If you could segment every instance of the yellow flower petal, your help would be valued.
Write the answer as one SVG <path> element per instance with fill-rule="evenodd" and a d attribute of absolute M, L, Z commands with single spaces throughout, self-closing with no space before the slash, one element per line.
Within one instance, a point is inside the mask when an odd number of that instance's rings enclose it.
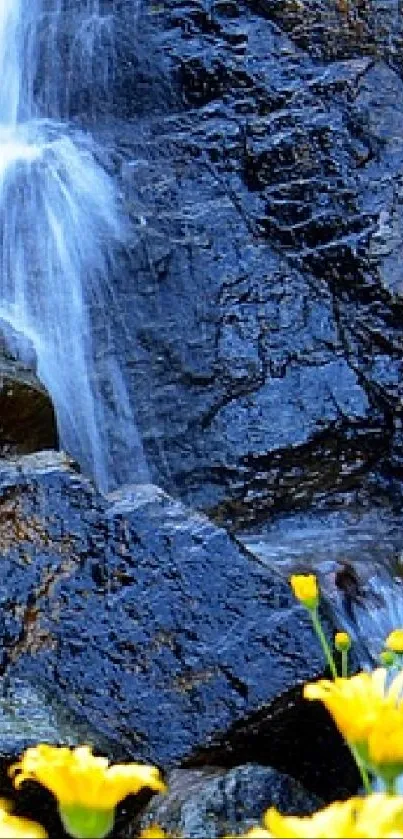
<path fill-rule="evenodd" d="M 400 699 L 403 683 L 403 673 L 399 674 L 388 686 L 386 681 L 388 672 L 385 668 L 379 668 L 370 673 L 364 671 L 349 678 L 337 678 L 333 681 L 323 680 L 304 686 L 304 697 L 310 700 L 321 700 L 333 717 L 336 724 L 343 736 L 352 744 L 359 745 L 366 741 L 370 731 L 386 710 L 397 706 Z"/>
<path fill-rule="evenodd" d="M 356 819 L 354 837 L 366 837 L 379 836 L 383 839 L 391 838 L 393 833 L 396 837 L 403 832 L 403 796 L 391 796 L 378 793 L 359 800 L 360 804 Z"/>
<path fill-rule="evenodd" d="M 403 773 L 403 707 L 387 709 L 381 714 L 372 728 L 368 735 L 367 744 L 368 759 L 372 765 L 382 777 L 389 778 L 394 778 Z"/>
<path fill-rule="evenodd" d="M 391 781 L 403 773 L 403 672 L 398 673 L 393 679 L 388 678 L 388 669 L 379 668 L 371 673 L 362 672 L 350 678 L 337 678 L 333 681 L 324 680 L 304 686 L 304 696 L 308 699 L 317 699 L 323 702 L 346 740 L 357 748 L 360 755 L 384 781 Z"/>
<path fill-rule="evenodd" d="M 274 809 L 269 810 L 264 821 L 272 835 L 281 839 L 320 839 L 327 837 L 349 836 L 348 830 L 351 831 L 352 813 L 354 805 L 351 800 L 350 802 L 337 802 L 311 816 L 300 817 L 290 816 L 283 816 Z"/>
<path fill-rule="evenodd" d="M 381 839 L 391 839 L 400 835 L 402 829 L 403 807 L 403 798 L 399 796 L 390 796 L 382 794 L 374 794 L 364 798 L 353 798 L 343 802 L 336 802 L 312 815 L 299 818 L 294 816 L 283 816 L 273 808 L 266 812 L 264 822 L 275 839 L 328 839 L 332 837 L 336 839 L 370 839 L 374 837 Z"/>
<path fill-rule="evenodd" d="M 22 817 L 11 815 L 10 812 L 12 805 L 7 801 L 0 799 L 0 839 L 47 839 L 48 834 L 40 824 Z"/>
<path fill-rule="evenodd" d="M 158 826 L 151 826 L 142 830 L 140 835 L 140 839 L 167 839 L 167 834 Z"/>
<path fill-rule="evenodd" d="M 388 636 L 386 640 L 385 645 L 387 649 L 393 652 L 399 653 L 403 653 L 403 629 L 394 629 Z"/>
<path fill-rule="evenodd" d="M 7 820 L 0 821 L 0 839 L 46 839 L 48 835 L 44 828 L 40 825 L 27 819 L 16 817 L 18 816 L 9 816 Z"/>

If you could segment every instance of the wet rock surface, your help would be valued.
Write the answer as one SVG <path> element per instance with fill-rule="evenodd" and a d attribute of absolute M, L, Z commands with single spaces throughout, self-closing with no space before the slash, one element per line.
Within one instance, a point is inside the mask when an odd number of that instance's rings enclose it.
<path fill-rule="evenodd" d="M 300 506 L 360 487 L 369 471 L 401 477 L 401 339 L 402 305 L 400 293 L 401 211 L 399 195 L 403 158 L 400 14 L 395 3 L 303 3 L 253 2 L 207 3 L 197 0 L 155 7 L 145 3 L 140 18 L 142 51 L 148 43 L 148 66 L 158 80 L 163 65 L 171 95 L 153 87 L 153 116 L 132 85 L 133 123 L 112 124 L 99 135 L 112 149 L 134 225 L 132 263 L 122 271 L 118 292 L 121 319 L 116 351 L 128 363 L 139 423 L 155 482 L 193 504 L 238 527 L 266 518 L 268 512 Z"/>
<path fill-rule="evenodd" d="M 268 807 L 273 806 L 283 813 L 300 815 L 312 813 L 322 805 L 320 799 L 309 793 L 291 778 L 265 766 L 247 764 L 226 772 L 219 770 L 173 770 L 168 776 L 169 793 L 164 796 L 156 796 L 148 806 L 139 823 L 134 825 L 134 835 L 139 835 L 139 829 L 158 824 L 171 836 L 191 837 L 195 839 L 215 839 L 226 835 L 243 832 L 260 823 L 262 814 Z"/>
<path fill-rule="evenodd" d="M 17 678 L 51 694 L 56 714 L 58 704 L 74 718 L 92 734 L 92 742 L 112 755 L 140 758 L 168 767 L 186 762 L 225 764 L 225 754 L 234 766 L 237 762 L 236 750 L 222 745 L 229 730 L 259 713 L 267 731 L 271 731 L 270 708 L 277 704 L 272 738 L 298 706 L 303 707 L 300 685 L 324 672 L 322 658 L 304 610 L 295 604 L 288 587 L 202 515 L 193 513 L 155 487 L 134 488 L 107 501 L 97 496 L 90 484 L 72 471 L 61 455 L 29 457 L 0 469 L 0 541 L 4 584 L 0 588 L 2 671 L 8 691 Z M 339 772 L 340 744 L 333 729 L 335 764 Z M 347 755 L 342 757 L 352 784 L 356 779 Z M 316 776 L 302 773 L 318 794 Z M 323 760 L 328 761 L 329 741 L 327 734 Z M 278 744 L 267 759 L 274 765 Z M 316 732 L 324 731 L 322 719 Z"/>
<path fill-rule="evenodd" d="M 389 504 L 379 495 L 369 504 L 352 505 L 313 510 L 279 516 L 256 531 L 242 534 L 241 542 L 269 568 L 275 568 L 285 581 L 293 573 L 315 573 L 319 580 L 322 593 L 338 625 L 350 633 L 354 641 L 357 668 L 364 665 L 376 666 L 386 638 L 393 629 L 402 624 L 403 618 L 403 521 L 400 509 Z"/>

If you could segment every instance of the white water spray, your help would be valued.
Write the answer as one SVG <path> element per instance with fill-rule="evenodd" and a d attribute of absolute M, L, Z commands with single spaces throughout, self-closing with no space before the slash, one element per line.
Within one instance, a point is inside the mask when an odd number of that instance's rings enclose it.
<path fill-rule="evenodd" d="M 1 0 L 0 7 L 0 278 L 0 319 L 31 342 L 37 357 L 37 373 L 53 399 L 62 447 L 92 476 L 103 492 L 134 479 L 146 479 L 146 468 L 123 376 L 113 360 L 98 374 L 91 331 L 90 304 L 104 305 L 104 295 L 113 274 L 115 253 L 124 240 L 124 225 L 119 213 L 113 181 L 95 159 L 93 141 L 88 134 L 72 131 L 61 121 L 69 94 L 69 74 L 78 70 L 91 79 L 98 45 L 107 38 L 106 65 L 113 58 L 111 16 L 101 16 L 98 0 L 81 0 L 69 11 L 61 0 Z M 68 14 L 77 18 L 65 60 L 65 73 L 60 71 L 59 37 Z M 101 83 L 108 84 L 107 69 Z"/>

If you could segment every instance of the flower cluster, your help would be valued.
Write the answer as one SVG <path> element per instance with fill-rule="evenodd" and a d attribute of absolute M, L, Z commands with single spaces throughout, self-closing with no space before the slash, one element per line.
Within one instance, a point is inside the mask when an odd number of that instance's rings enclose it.
<path fill-rule="evenodd" d="M 379 659 L 384 666 L 348 676 L 348 656 L 351 646 L 350 636 L 344 631 L 336 632 L 333 648 L 324 632 L 319 615 L 320 593 L 316 577 L 312 575 L 293 575 L 290 581 L 295 597 L 308 610 L 332 677 L 305 685 L 303 693 L 305 700 L 323 702 L 348 745 L 360 771 L 365 795 L 335 802 L 310 816 L 287 816 L 270 807 L 264 815 L 262 825 L 251 828 L 244 836 L 250 839 L 302 839 L 309 837 L 313 839 L 371 839 L 403 839 L 403 796 L 396 794 L 396 781 L 403 773 L 403 628 L 395 629 L 387 638 Z M 145 788 L 159 793 L 167 789 L 156 767 L 135 763 L 110 765 L 106 758 L 94 756 L 90 747 L 67 748 L 40 744 L 26 750 L 21 759 L 9 769 L 17 790 L 26 779 L 36 781 L 49 790 L 56 798 L 62 823 L 67 834 L 78 839 L 104 839 L 113 829 L 116 805 L 124 798 Z M 21 839 L 46 839 L 47 834 L 42 826 L 12 814 L 8 803 L 0 800 L 0 838 Z M 143 829 L 140 839 L 168 839 L 167 834 L 156 824 Z M 383 785 L 384 792 L 374 792 L 374 781 Z M 339 654 L 338 663 L 333 650 Z"/>
<path fill-rule="evenodd" d="M 403 839 L 403 796 L 396 794 L 396 781 L 403 772 L 403 628 L 393 630 L 385 641 L 385 650 L 379 655 L 383 665 L 370 672 L 364 671 L 348 677 L 348 655 L 352 640 L 344 630 L 335 634 L 334 647 L 341 656 L 341 673 L 337 672 L 335 657 L 321 625 L 318 611 L 320 595 L 315 575 L 294 575 L 290 581 L 295 597 L 308 610 L 333 678 L 305 685 L 304 698 L 323 702 L 357 761 L 366 795 L 341 802 L 337 801 L 310 816 L 300 817 L 282 815 L 272 807 L 264 814 L 262 827 L 256 827 L 244 834 L 249 839 L 269 837 L 273 839 L 297 839 L 307 837 L 314 839 L 340 838 L 363 839 L 374 837 L 381 839 Z M 372 785 L 377 778 L 386 791 L 379 793 L 373 792 Z"/>

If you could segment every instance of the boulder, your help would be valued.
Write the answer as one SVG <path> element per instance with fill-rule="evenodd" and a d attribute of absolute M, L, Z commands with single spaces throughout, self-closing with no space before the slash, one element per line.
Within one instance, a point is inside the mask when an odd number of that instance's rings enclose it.
<path fill-rule="evenodd" d="M 219 769 L 191 770 L 174 770 L 168 774 L 167 781 L 169 789 L 167 795 L 157 795 L 150 803 L 141 818 L 141 828 L 158 824 L 171 836 L 193 839 L 218 839 L 223 836 L 241 833 L 261 823 L 262 815 L 268 807 L 275 807 L 284 814 L 307 815 L 321 807 L 321 800 L 304 790 L 295 780 L 268 767 L 255 764 L 247 764 L 225 772 Z M 134 836 L 139 833 L 137 821 Z"/>
<path fill-rule="evenodd" d="M 4 584 L 0 588 L 2 670 L 8 691 L 17 679 L 50 696 L 56 713 L 59 704 L 63 722 L 68 714 L 71 738 L 71 719 L 78 718 L 77 740 L 87 731 L 93 744 L 115 756 L 132 756 L 167 767 L 187 763 L 237 765 L 237 742 L 245 749 L 245 727 L 250 719 L 255 734 L 262 729 L 273 742 L 267 759 L 276 767 L 275 752 L 282 771 L 288 771 L 276 734 L 298 710 L 300 727 L 305 714 L 312 714 L 311 704 L 301 701 L 301 683 L 324 673 L 323 659 L 305 611 L 294 602 L 289 586 L 205 517 L 191 511 L 154 486 L 133 487 L 106 500 L 97 495 L 90 483 L 73 471 L 60 454 L 22 457 L 17 464 L 4 464 L 0 469 L 0 538 Z M 356 777 L 333 729 L 315 712 L 310 743 L 317 742 L 327 730 L 323 759 L 331 765 L 330 742 L 337 774 L 341 760 L 353 785 Z M 320 794 L 332 779 L 331 766 L 322 784 L 319 759 L 293 757 L 307 786 Z"/>

